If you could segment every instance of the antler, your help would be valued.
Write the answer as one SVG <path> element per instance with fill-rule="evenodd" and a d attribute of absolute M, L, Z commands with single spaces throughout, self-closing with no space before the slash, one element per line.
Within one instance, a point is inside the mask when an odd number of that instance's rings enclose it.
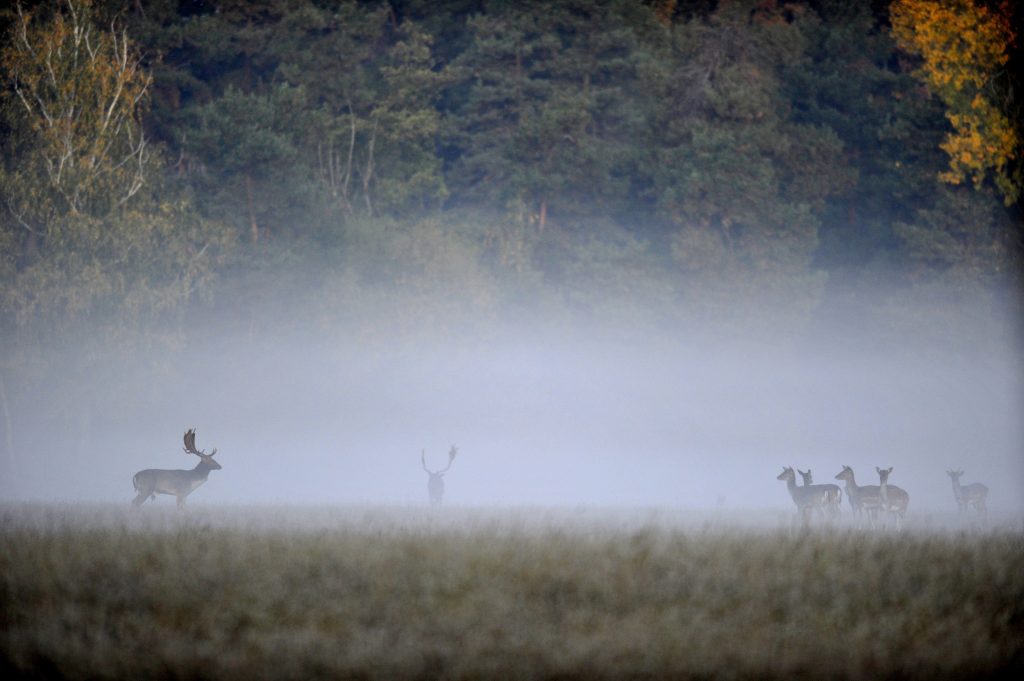
<path fill-rule="evenodd" d="M 195 429 L 193 428 L 185 432 L 184 437 L 184 451 L 202 457 L 216 455 L 217 449 L 215 448 L 207 455 L 204 450 L 197 450 L 195 443 Z"/>
<path fill-rule="evenodd" d="M 442 474 L 448 471 L 452 464 L 457 453 L 457 448 L 453 444 L 449 452 L 449 462 L 447 466 L 443 469 L 438 471 L 438 474 Z"/>
<path fill-rule="evenodd" d="M 193 428 L 186 431 L 184 435 L 184 450 L 186 453 L 199 454 L 195 447 L 195 429 Z"/>
<path fill-rule="evenodd" d="M 432 475 L 439 475 L 445 473 L 451 466 L 457 453 L 457 447 L 453 444 L 449 453 L 449 463 L 444 469 L 440 469 L 436 471 L 430 471 L 425 464 L 425 450 L 421 450 L 421 462 L 424 470 Z"/>

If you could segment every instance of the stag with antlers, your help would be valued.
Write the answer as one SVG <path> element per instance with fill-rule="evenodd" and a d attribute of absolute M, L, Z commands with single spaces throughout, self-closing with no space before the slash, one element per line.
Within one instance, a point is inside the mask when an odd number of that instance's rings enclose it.
<path fill-rule="evenodd" d="M 428 475 L 428 493 L 431 504 L 438 505 L 442 503 L 444 494 L 444 485 L 443 476 L 450 468 L 457 453 L 456 445 L 452 445 L 449 454 L 448 465 L 443 469 L 436 471 L 432 471 L 427 468 L 425 461 L 425 450 L 421 450 L 421 462 L 424 470 Z"/>
<path fill-rule="evenodd" d="M 217 451 L 215 447 L 208 455 L 195 447 L 195 428 L 184 432 L 184 452 L 198 456 L 200 460 L 193 469 L 183 470 L 148 469 L 140 471 L 133 476 L 133 483 L 138 495 L 132 501 L 133 506 L 138 507 L 147 499 L 155 499 L 157 494 L 175 495 L 178 508 L 182 508 L 188 495 L 207 480 L 210 471 L 223 468 L 213 457 Z"/>

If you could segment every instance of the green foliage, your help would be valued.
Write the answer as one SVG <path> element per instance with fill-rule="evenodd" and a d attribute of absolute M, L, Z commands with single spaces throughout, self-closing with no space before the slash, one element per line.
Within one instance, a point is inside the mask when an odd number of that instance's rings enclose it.
<path fill-rule="evenodd" d="M 18 268 L 0 301 L 4 310 L 11 314 L 22 340 L 31 346 L 58 347 L 64 342 L 81 343 L 84 333 L 101 326 L 130 343 L 132 334 L 149 332 L 179 334 L 186 303 L 208 294 L 215 263 L 221 262 L 231 242 L 231 234 L 195 215 L 186 205 L 161 204 L 103 219 L 70 215 L 52 224 L 44 246 L 30 264 Z"/>
<path fill-rule="evenodd" d="M 938 147 L 943 132 L 941 112 L 922 98 L 912 77 L 889 68 L 895 47 L 886 33 L 879 31 L 869 3 L 832 2 L 824 4 L 820 17 L 806 16 L 799 24 L 808 46 L 805 60 L 785 67 L 783 85 L 786 96 L 792 103 L 794 120 L 835 132 L 842 144 L 841 165 L 855 180 L 824 206 L 817 260 L 830 269 L 856 271 L 876 265 L 888 252 L 895 241 L 892 222 L 910 217 L 917 206 L 936 190 L 935 168 L 943 162 Z"/>
<path fill-rule="evenodd" d="M 1013 262 L 1012 228 L 1004 222 L 1006 215 L 990 200 L 966 188 L 951 188 L 942 192 L 933 206 L 919 210 L 913 221 L 895 223 L 894 229 L 903 246 L 906 286 L 888 303 L 893 307 L 886 316 L 900 330 L 913 329 L 932 339 L 938 347 L 966 343 L 978 351 L 994 347 L 1013 333 L 998 311 L 1002 292 L 1014 288 L 1016 274 Z"/>
<path fill-rule="evenodd" d="M 650 74 L 655 94 L 646 147 L 651 152 L 643 164 L 660 212 L 675 227 L 670 249 L 679 267 L 686 304 L 715 318 L 748 317 L 750 301 L 783 303 L 784 319 L 772 321 L 784 327 L 804 320 L 816 304 L 824 278 L 809 266 L 817 247 L 818 215 L 831 197 L 841 194 L 853 183 L 853 176 L 842 162 L 843 145 L 833 130 L 792 121 L 783 95 L 782 74 L 801 60 L 806 47 L 799 17 L 789 22 L 767 10 L 748 12 L 739 5 L 725 5 L 703 21 L 676 27 L 670 49 L 662 58 L 670 65 Z"/>
<path fill-rule="evenodd" d="M 259 223 L 276 214 L 279 224 L 283 213 L 277 207 L 294 202 L 301 194 L 304 179 L 308 185 L 309 173 L 295 176 L 295 159 L 300 155 L 293 132 L 301 126 L 304 95 L 303 91 L 282 85 L 265 94 L 245 94 L 230 86 L 223 96 L 195 110 L 196 125 L 184 134 L 183 147 L 206 168 L 207 172 L 196 181 L 201 197 L 210 202 L 209 213 L 227 221 L 232 216 L 245 216 L 248 220 L 237 227 L 249 226 L 252 241 L 259 241 Z"/>
<path fill-rule="evenodd" d="M 441 115 L 433 105 L 445 76 L 435 69 L 430 37 L 408 21 L 397 28 L 385 8 L 365 8 L 350 2 L 327 5 L 309 2 L 266 2 L 248 4 L 180 25 L 184 40 L 164 67 L 180 85 L 175 100 L 183 103 L 176 118 L 186 122 L 172 142 L 181 148 L 185 158 L 195 159 L 203 172 L 188 173 L 204 198 L 207 211 L 246 224 L 254 243 L 264 228 L 290 240 L 316 236 L 313 228 L 336 231 L 338 219 L 351 221 L 362 215 L 415 215 L 437 206 L 447 196 L 440 161 L 434 150 Z"/>
<path fill-rule="evenodd" d="M 473 41 L 452 65 L 457 85 L 466 94 L 449 118 L 449 144 L 454 148 L 455 160 L 452 166 L 452 191 L 457 199 L 468 202 L 485 202 L 508 208 L 525 207 L 532 223 L 543 229 L 550 209 L 562 219 L 598 213 L 622 201 L 627 184 L 620 179 L 634 115 L 628 83 L 633 79 L 642 50 L 639 40 L 654 19 L 628 2 L 579 2 L 555 5 L 499 4 L 494 10 L 469 18 L 466 27 Z"/>
<path fill-rule="evenodd" d="M 969 192 L 952 190 L 942 191 L 934 206 L 919 210 L 913 222 L 896 224 L 896 232 L 906 245 L 906 254 L 912 265 L 909 269 L 911 277 L 918 280 L 942 278 L 955 285 L 964 282 L 991 283 L 1008 275 L 1013 267 L 1010 255 L 1009 231 L 1001 224 L 998 210 L 985 198 Z"/>

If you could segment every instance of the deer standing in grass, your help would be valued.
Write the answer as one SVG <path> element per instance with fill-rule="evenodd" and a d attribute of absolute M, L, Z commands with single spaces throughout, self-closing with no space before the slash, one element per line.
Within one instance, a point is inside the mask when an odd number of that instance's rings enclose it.
<path fill-rule="evenodd" d="M 424 471 L 429 475 L 428 484 L 428 493 L 430 501 L 433 505 L 439 505 L 442 503 L 444 494 L 444 485 L 443 476 L 450 468 L 457 453 L 456 445 L 452 445 L 449 454 L 448 465 L 443 469 L 436 471 L 432 471 L 427 468 L 425 461 L 425 450 L 421 450 L 421 461 Z"/>
<path fill-rule="evenodd" d="M 825 509 L 830 517 L 834 518 L 840 514 L 842 495 L 842 491 L 837 485 L 829 483 L 826 484 L 814 485 L 813 481 L 813 477 L 811 469 L 805 471 L 797 470 L 803 481 L 803 487 L 814 487 L 825 493 Z"/>
<path fill-rule="evenodd" d="M 844 481 L 847 495 L 853 513 L 855 517 L 862 520 L 866 515 L 869 525 L 873 527 L 881 505 L 880 487 L 872 485 L 859 486 L 856 482 L 854 472 L 851 467 L 843 465 L 841 471 L 836 475 L 835 479 Z"/>
<path fill-rule="evenodd" d="M 960 478 L 964 474 L 963 470 L 954 471 L 950 470 L 946 472 L 951 477 L 953 489 L 960 513 L 962 514 L 973 508 L 983 520 L 987 519 L 987 500 L 988 490 L 987 486 L 981 483 L 972 483 L 968 485 L 961 485 Z"/>
<path fill-rule="evenodd" d="M 788 490 L 797 508 L 799 516 L 804 525 L 808 524 L 812 513 L 817 512 L 824 514 L 824 510 L 827 504 L 827 492 L 820 485 L 798 486 L 795 481 L 796 475 L 792 467 L 784 467 L 782 472 L 776 479 L 786 481 Z"/>
<path fill-rule="evenodd" d="M 214 449 L 208 454 L 195 448 L 195 429 L 189 429 L 184 436 L 184 452 L 198 456 L 200 460 L 193 469 L 183 470 L 148 469 L 140 471 L 133 476 L 133 484 L 138 494 L 132 501 L 133 506 L 138 507 L 148 498 L 155 499 L 157 494 L 167 494 L 176 496 L 178 508 L 182 508 L 188 495 L 207 480 L 210 471 L 223 468 L 213 457 L 218 450 Z"/>
<path fill-rule="evenodd" d="M 879 492 L 881 503 L 880 508 L 883 514 L 887 514 L 895 517 L 897 530 L 901 529 L 909 502 L 909 494 L 901 488 L 888 484 L 888 478 L 894 468 L 883 469 L 875 467 L 880 479 Z"/>

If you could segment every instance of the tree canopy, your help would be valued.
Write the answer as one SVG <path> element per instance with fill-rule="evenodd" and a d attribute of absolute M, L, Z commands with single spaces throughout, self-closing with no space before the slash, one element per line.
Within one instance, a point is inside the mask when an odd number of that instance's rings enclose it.
<path fill-rule="evenodd" d="M 99 325 L 123 336 L 189 337 L 184 315 L 210 313 L 256 329 L 283 318 L 342 327 L 372 309 L 455 315 L 451 300 L 466 299 L 479 320 L 498 320 L 529 304 L 568 321 L 583 315 L 616 323 L 640 319 L 752 323 L 785 335 L 800 334 L 845 305 L 879 323 L 908 309 L 908 292 L 941 286 L 992 293 L 1012 287 L 1020 259 L 1021 138 L 1012 71 L 1020 56 L 1010 4 L 978 0 L 651 2 L 640 0 L 540 2 L 295 0 L 217 1 L 24 0 L 0 16 L 4 31 L 0 243 L 0 331 L 10 354 L 62 338 L 69 324 Z M 891 285 L 885 300 L 852 295 L 880 282 Z"/>

